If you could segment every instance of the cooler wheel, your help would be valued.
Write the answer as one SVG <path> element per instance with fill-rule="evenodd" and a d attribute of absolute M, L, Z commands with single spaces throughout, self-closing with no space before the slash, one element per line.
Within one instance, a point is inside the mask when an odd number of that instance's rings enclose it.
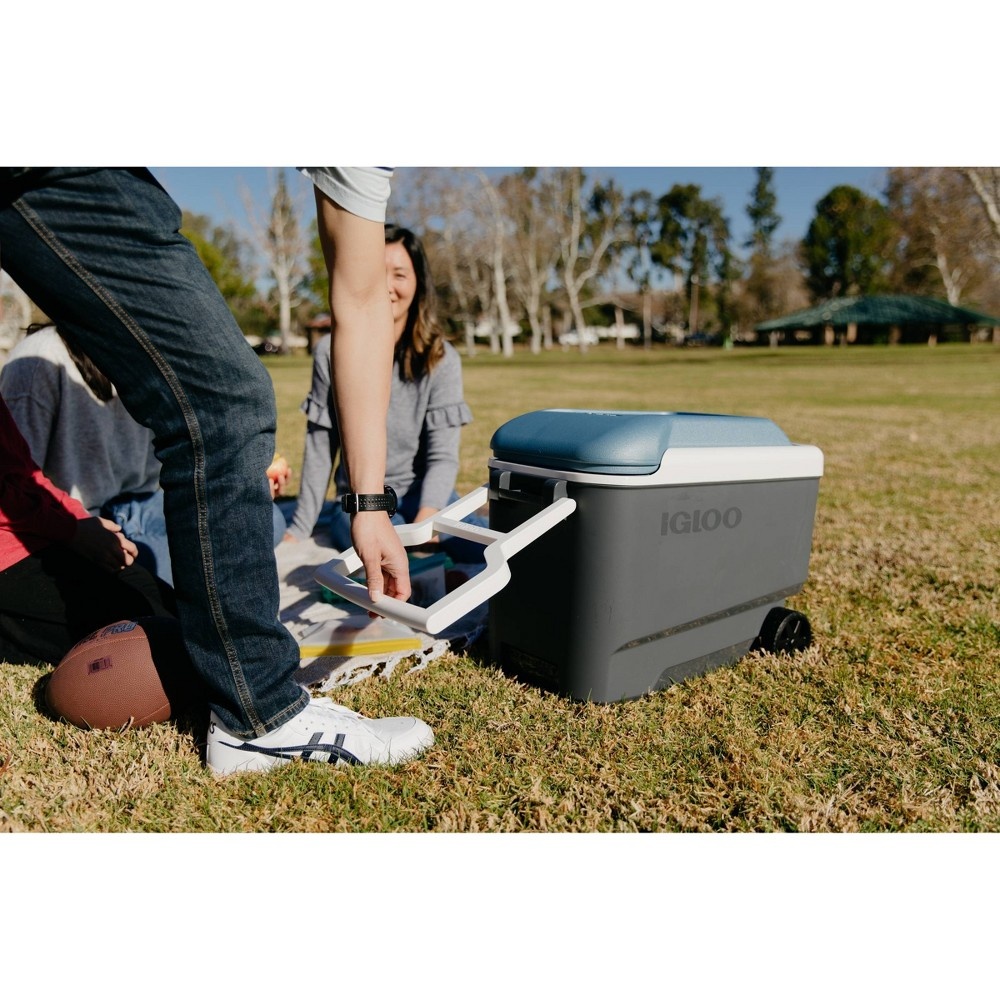
<path fill-rule="evenodd" d="M 808 619 L 799 612 L 783 608 L 773 608 L 766 617 L 753 648 L 776 654 L 785 653 L 792 655 L 807 648 L 812 643 L 812 634 Z"/>

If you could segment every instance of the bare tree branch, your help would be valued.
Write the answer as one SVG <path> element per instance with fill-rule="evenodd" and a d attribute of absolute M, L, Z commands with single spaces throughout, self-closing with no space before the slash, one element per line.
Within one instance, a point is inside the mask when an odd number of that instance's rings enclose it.
<path fill-rule="evenodd" d="M 250 225 L 254 242 L 266 263 L 269 276 L 274 281 L 273 293 L 276 303 L 282 354 L 291 351 L 292 311 L 302 302 L 296 291 L 306 274 L 308 254 L 308 242 L 305 231 L 299 221 L 303 209 L 288 189 L 284 171 L 269 174 L 270 207 L 266 213 L 258 208 L 245 184 L 241 189 L 241 195 Z"/>

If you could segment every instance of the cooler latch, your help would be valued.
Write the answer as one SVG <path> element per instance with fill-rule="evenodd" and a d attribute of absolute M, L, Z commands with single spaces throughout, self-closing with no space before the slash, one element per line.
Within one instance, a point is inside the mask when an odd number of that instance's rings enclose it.
<path fill-rule="evenodd" d="M 527 502 L 548 505 L 567 497 L 567 484 L 565 480 L 553 478 L 542 479 L 538 477 L 515 474 L 508 470 L 490 469 L 489 500 L 507 500 L 520 503 Z"/>

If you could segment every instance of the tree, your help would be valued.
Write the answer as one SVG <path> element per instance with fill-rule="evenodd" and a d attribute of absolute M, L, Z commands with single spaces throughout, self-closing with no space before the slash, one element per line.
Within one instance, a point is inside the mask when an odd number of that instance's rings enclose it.
<path fill-rule="evenodd" d="M 181 233 L 191 242 L 244 333 L 262 335 L 266 333 L 267 319 L 261 306 L 254 278 L 254 267 L 251 259 L 252 249 L 231 227 L 214 225 L 209 217 L 184 211 L 182 215 Z"/>
<path fill-rule="evenodd" d="M 315 216 L 310 222 L 308 230 L 308 244 L 306 258 L 306 272 L 299 287 L 319 312 L 327 312 L 330 306 L 329 297 L 329 277 L 324 253 L 319 235 L 317 222 Z"/>
<path fill-rule="evenodd" d="M 751 233 L 744 245 L 750 251 L 745 285 L 744 312 L 751 325 L 776 316 L 777 278 L 772 242 L 774 235 L 781 221 L 781 216 L 776 213 L 777 199 L 773 187 L 773 168 L 757 167 L 757 182 L 750 194 L 751 200 L 745 208 L 751 223 Z"/>
<path fill-rule="evenodd" d="M 276 309 L 282 354 L 290 351 L 292 310 L 299 304 L 300 284 L 306 275 L 307 241 L 299 223 L 299 209 L 289 191 L 284 170 L 279 170 L 274 174 L 271 202 L 269 213 L 263 217 L 257 212 L 248 191 L 244 189 L 244 203 L 258 247 L 266 262 L 269 274 L 274 284 L 271 292 Z"/>
<path fill-rule="evenodd" d="M 432 265 L 442 322 L 463 329 L 468 357 L 476 354 L 475 334 L 478 321 L 489 313 L 492 305 L 491 277 L 485 262 L 489 256 L 480 220 L 473 208 L 480 194 L 478 181 L 469 170 L 424 168 L 404 171 L 394 189 L 398 217 L 405 217 L 409 228 L 420 234 Z M 491 341 L 491 348 L 496 354 L 501 349 L 495 336 Z"/>
<path fill-rule="evenodd" d="M 807 289 L 802 265 L 801 240 L 783 239 L 773 249 L 765 272 L 748 265 L 742 278 L 735 282 L 732 307 L 737 326 L 741 331 L 750 331 L 758 323 L 805 309 L 812 303 Z"/>
<path fill-rule="evenodd" d="M 717 324 L 727 337 L 731 333 L 736 325 L 736 315 L 732 284 L 740 277 L 741 265 L 729 247 L 729 233 L 727 221 L 723 218 L 720 222 L 721 232 L 715 237 L 719 248 L 716 260 L 715 274 L 716 282 L 715 301 Z"/>
<path fill-rule="evenodd" d="M 651 254 L 655 262 L 673 272 L 684 276 L 688 310 L 688 331 L 695 334 L 699 327 L 701 304 L 701 288 L 708 284 L 712 268 L 728 282 L 732 273 L 732 259 L 728 249 L 729 231 L 719 199 L 704 199 L 699 185 L 675 185 L 657 201 L 659 237 L 651 247 Z"/>
<path fill-rule="evenodd" d="M 247 259 L 248 255 L 246 246 L 230 227 L 213 226 L 209 217 L 184 211 L 182 215 L 182 226 L 180 231 L 194 246 L 200 258 L 226 300 L 243 300 L 253 298 L 257 292 L 252 275 L 252 268 Z"/>
<path fill-rule="evenodd" d="M 625 252 L 625 268 L 627 276 L 635 285 L 641 297 L 642 307 L 643 343 L 646 350 L 652 349 L 652 286 L 655 267 L 650 251 L 655 235 L 655 201 L 649 191 L 641 190 L 633 193 L 627 203 L 626 217 L 631 236 L 629 247 Z"/>
<path fill-rule="evenodd" d="M 751 193 L 751 201 L 746 208 L 747 214 L 751 222 L 751 234 L 745 245 L 746 248 L 767 258 L 771 255 L 772 238 L 782 220 L 776 211 L 777 199 L 773 186 L 774 168 L 764 167 L 756 167 L 757 181 Z"/>
<path fill-rule="evenodd" d="M 807 285 L 815 301 L 838 296 L 867 295 L 886 289 L 894 235 L 893 226 L 885 205 L 851 186 L 841 185 L 834 188 L 817 203 L 815 214 L 802 245 L 803 257 L 807 272 Z"/>
<path fill-rule="evenodd" d="M 585 176 L 582 168 L 565 168 L 556 172 L 555 180 L 563 213 L 561 217 L 559 271 L 579 340 L 580 351 L 586 352 L 585 326 L 582 297 L 586 288 L 597 281 L 611 263 L 613 249 L 625 239 L 625 210 L 624 195 L 613 181 L 593 185 L 588 195 Z"/>
<path fill-rule="evenodd" d="M 556 214 L 553 186 L 549 172 L 533 168 L 526 168 L 516 174 L 503 178 L 498 186 L 507 216 L 511 221 L 512 289 L 527 318 L 531 333 L 530 346 L 532 353 L 540 353 L 542 346 L 551 347 L 551 324 L 546 322 L 547 290 L 559 258 L 560 249 L 559 236 L 555 223 Z"/>
<path fill-rule="evenodd" d="M 990 260 L 990 227 L 978 197 L 961 171 L 951 168 L 894 168 L 889 171 L 886 193 L 887 206 L 898 233 L 892 274 L 894 287 L 912 294 L 939 296 L 942 288 L 949 303 L 957 306 L 966 293 L 991 281 L 996 263 Z"/>
<path fill-rule="evenodd" d="M 486 197 L 488 208 L 488 222 L 490 250 L 490 265 L 493 281 L 493 296 L 497 306 L 502 352 L 504 358 L 513 356 L 513 344 L 511 332 L 515 325 L 512 320 L 507 297 L 507 274 L 505 266 L 505 253 L 507 220 L 504 213 L 500 197 L 492 183 L 482 170 L 477 170 L 476 173 Z"/>
<path fill-rule="evenodd" d="M 968 180 L 980 201 L 994 238 L 993 254 L 1000 261 L 1000 167 L 968 167 L 962 169 L 962 173 Z"/>
<path fill-rule="evenodd" d="M 961 170 L 975 191 L 992 234 L 991 253 L 995 263 L 1000 262 L 1000 167 L 968 167 Z M 1000 311 L 1000 294 L 996 290 L 998 282 L 994 279 L 988 286 L 987 297 L 982 306 L 995 313 Z M 994 329 L 994 343 L 1000 338 L 1000 330 Z"/>

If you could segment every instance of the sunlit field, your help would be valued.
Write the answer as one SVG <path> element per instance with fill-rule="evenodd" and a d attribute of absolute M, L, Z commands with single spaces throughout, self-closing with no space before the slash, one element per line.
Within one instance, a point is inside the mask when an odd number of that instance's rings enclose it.
<path fill-rule="evenodd" d="M 486 482 L 491 433 L 509 418 L 539 408 L 679 410 L 768 416 L 795 442 L 817 445 L 825 454 L 808 583 L 788 604 L 809 616 L 815 643 L 796 658 L 757 653 L 671 688 L 618 704 L 574 703 L 502 674 L 480 645 L 409 674 L 402 670 L 343 689 L 340 701 L 368 715 L 416 714 L 432 724 L 438 742 L 424 757 L 399 767 L 346 770 L 297 763 L 270 773 L 216 780 L 201 767 L 202 713 L 144 730 L 89 734 L 40 712 L 44 670 L 12 663 L 0 672 L 0 829 L 19 831 L 1000 831 L 1000 597 L 1000 349 L 991 345 L 928 347 L 617 351 L 613 346 L 504 359 L 482 353 L 464 360 L 466 395 L 476 419 L 464 430 L 459 492 Z M 310 358 L 268 358 L 279 407 L 278 448 L 299 471 L 305 423 L 298 407 L 309 388 Z"/>

